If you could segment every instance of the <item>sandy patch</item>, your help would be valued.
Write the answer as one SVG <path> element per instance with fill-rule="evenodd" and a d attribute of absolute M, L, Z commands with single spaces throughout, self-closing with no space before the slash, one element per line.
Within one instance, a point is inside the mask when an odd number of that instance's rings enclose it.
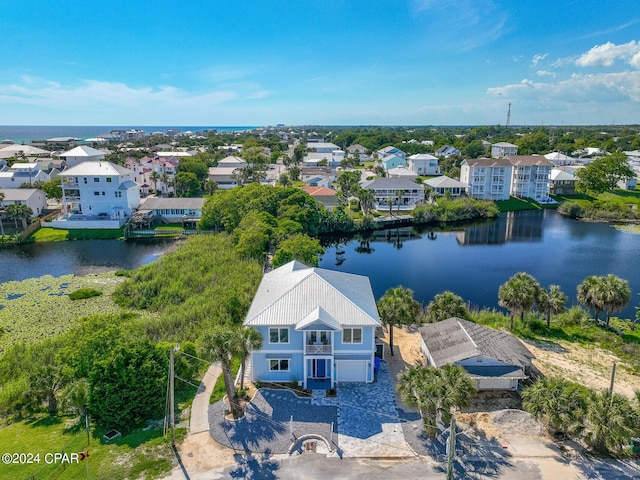
<path fill-rule="evenodd" d="M 183 442 L 177 446 L 179 452 L 183 463 L 186 469 L 189 473 L 209 470 L 215 468 L 223 467 L 235 464 L 234 451 L 215 442 L 208 431 L 187 436 Z"/>

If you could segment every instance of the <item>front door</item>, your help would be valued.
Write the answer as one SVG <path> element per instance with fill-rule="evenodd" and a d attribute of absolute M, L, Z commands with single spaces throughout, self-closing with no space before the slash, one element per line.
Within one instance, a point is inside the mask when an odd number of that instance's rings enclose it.
<path fill-rule="evenodd" d="M 326 360 L 324 359 L 313 359 L 313 361 L 312 374 L 313 378 L 326 378 Z"/>

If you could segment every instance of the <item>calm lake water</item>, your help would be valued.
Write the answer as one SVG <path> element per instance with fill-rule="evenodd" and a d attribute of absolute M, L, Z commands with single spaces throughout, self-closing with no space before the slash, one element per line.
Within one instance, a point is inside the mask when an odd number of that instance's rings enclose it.
<path fill-rule="evenodd" d="M 133 269 L 154 261 L 166 251 L 174 242 L 149 241 L 90 240 L 71 241 L 40 243 L 34 243 L 0 249 L 0 283 L 12 280 L 19 280 L 46 275 L 59 276 L 67 274 L 83 275 L 125 269 Z"/>
<path fill-rule="evenodd" d="M 501 215 L 498 220 L 486 224 L 470 226 L 447 232 L 425 230 L 421 232 L 408 228 L 378 232 L 367 238 L 356 236 L 347 241 L 336 239 L 328 246 L 320 267 L 369 276 L 375 297 L 379 298 L 388 288 L 401 285 L 411 288 L 416 299 L 426 305 L 439 292 L 451 290 L 472 304 L 496 308 L 498 287 L 519 270 L 533 275 L 544 287 L 557 283 L 570 298 L 569 303 L 576 303 L 576 287 L 586 276 L 612 273 L 629 281 L 632 291 L 631 303 L 620 315 L 629 318 L 635 317 L 635 308 L 640 302 L 640 236 L 619 231 L 607 224 L 580 222 L 563 217 L 555 211 L 537 211 L 513 212 Z"/>
<path fill-rule="evenodd" d="M 629 281 L 632 291 L 632 300 L 622 316 L 634 318 L 636 306 L 640 303 L 640 236 L 618 231 L 605 223 L 584 223 L 565 218 L 552 211 L 527 211 L 503 214 L 495 221 L 444 232 L 406 228 L 376 232 L 365 238 L 360 235 L 344 238 L 328 239 L 327 250 L 320 263 L 320 267 L 364 275 L 370 277 L 375 297 L 380 298 L 388 288 L 403 285 L 415 291 L 415 298 L 426 305 L 439 292 L 450 290 L 477 306 L 497 307 L 498 287 L 519 270 L 532 274 L 544 287 L 558 283 L 574 304 L 577 286 L 588 275 L 615 274 Z M 82 275 L 121 269 L 131 269 L 152 262 L 165 252 L 174 243 L 142 242 L 126 242 L 115 240 L 92 240 L 33 244 L 0 250 L 0 282 L 36 277 L 47 274 L 55 276 L 71 273 Z"/>

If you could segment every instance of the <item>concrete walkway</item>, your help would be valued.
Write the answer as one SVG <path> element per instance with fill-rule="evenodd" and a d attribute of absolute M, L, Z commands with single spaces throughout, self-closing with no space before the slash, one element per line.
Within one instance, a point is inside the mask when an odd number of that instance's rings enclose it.
<path fill-rule="evenodd" d="M 209 400 L 218 377 L 222 372 L 220 365 L 214 362 L 209 368 L 205 374 L 199 387 L 198 392 L 194 398 L 191 409 L 190 429 L 188 433 L 193 434 L 208 431 L 210 430 L 209 421 Z"/>

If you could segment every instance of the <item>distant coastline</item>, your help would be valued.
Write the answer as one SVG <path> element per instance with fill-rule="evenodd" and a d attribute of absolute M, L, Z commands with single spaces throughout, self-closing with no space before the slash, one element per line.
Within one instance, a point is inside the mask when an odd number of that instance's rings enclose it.
<path fill-rule="evenodd" d="M 17 144 L 29 144 L 34 140 L 40 140 L 58 137 L 74 137 L 82 140 L 95 137 L 101 134 L 107 134 L 112 130 L 123 129 L 127 130 L 132 129 L 141 129 L 148 135 L 153 132 L 165 132 L 169 129 L 178 129 L 182 132 L 190 131 L 215 130 L 219 132 L 230 132 L 255 129 L 257 126 L 121 126 L 56 126 L 46 125 L 40 126 L 0 125 L 0 141 L 5 140 L 11 140 Z"/>

